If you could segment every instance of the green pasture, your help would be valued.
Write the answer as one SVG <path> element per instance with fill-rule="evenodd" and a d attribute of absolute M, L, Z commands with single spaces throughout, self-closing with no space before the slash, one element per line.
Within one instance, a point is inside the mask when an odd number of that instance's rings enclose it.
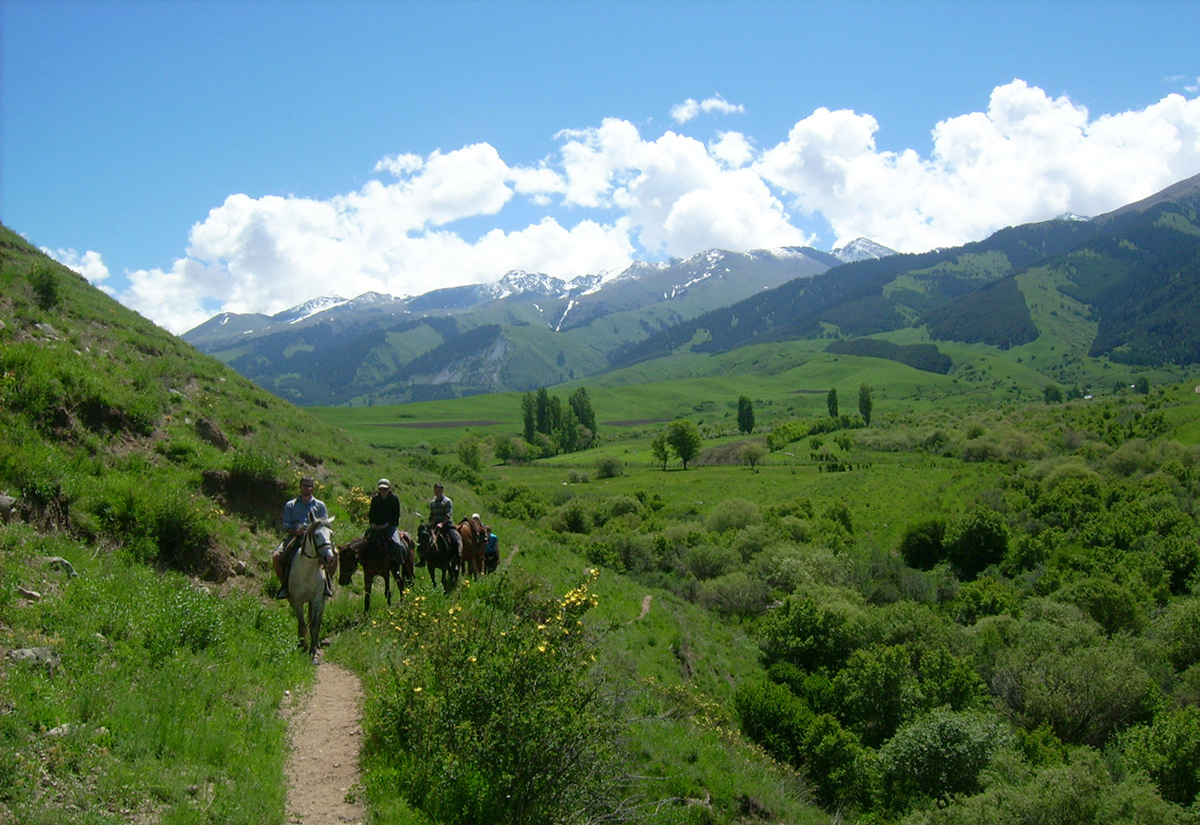
<path fill-rule="evenodd" d="M 840 413 L 856 414 L 859 386 L 871 386 L 875 417 L 881 422 L 901 416 L 926 413 L 970 415 L 974 410 L 1008 409 L 1040 401 L 1047 384 L 1057 384 L 1064 392 L 1073 387 L 1096 396 L 1109 396 L 1146 375 L 1154 386 L 1189 380 L 1187 372 L 1171 369 L 1143 370 L 1086 357 L 1084 320 L 1075 309 L 1064 320 L 1046 315 L 1053 322 L 1081 328 L 1076 345 L 1060 348 L 1037 341 L 1002 352 L 991 346 L 937 342 L 954 361 L 949 375 L 926 372 L 885 359 L 823 353 L 824 341 L 799 341 L 751 346 L 716 356 L 682 352 L 667 360 L 638 365 L 549 388 L 564 401 L 575 388 L 586 387 L 595 410 L 602 445 L 612 445 L 651 436 L 663 425 L 682 416 L 711 429 L 736 432 L 737 398 L 748 395 L 754 405 L 757 432 L 765 433 L 776 423 L 794 418 L 825 417 L 828 390 L 837 389 Z M 522 432 L 521 393 L 499 393 L 447 400 L 366 407 L 313 407 L 306 411 L 370 446 L 406 450 L 421 447 L 434 451 L 450 451 L 467 432 L 483 437 L 514 436 Z M 899 344 L 929 343 L 922 330 L 908 329 L 880 336 Z M 1066 331 L 1057 340 L 1073 340 Z"/>

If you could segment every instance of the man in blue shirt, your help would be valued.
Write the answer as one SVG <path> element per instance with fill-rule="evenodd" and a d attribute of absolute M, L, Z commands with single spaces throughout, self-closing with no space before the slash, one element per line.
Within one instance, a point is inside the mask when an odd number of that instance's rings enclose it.
<path fill-rule="evenodd" d="M 277 598 L 287 598 L 287 578 L 292 551 L 299 546 L 310 522 L 315 519 L 328 519 L 328 512 L 325 504 L 313 495 L 315 484 L 313 478 L 305 477 L 300 480 L 300 494 L 285 504 L 282 520 L 283 528 L 288 535 L 277 547 L 272 555 L 272 566 L 281 583 Z M 326 595 L 332 595 L 331 585 L 335 571 L 336 560 L 331 547 L 326 546 L 321 548 L 323 562 L 326 572 Z"/>

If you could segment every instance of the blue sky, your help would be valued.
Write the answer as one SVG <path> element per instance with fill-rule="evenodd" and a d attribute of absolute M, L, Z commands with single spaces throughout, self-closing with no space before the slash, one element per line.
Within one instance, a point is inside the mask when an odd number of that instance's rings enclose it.
<path fill-rule="evenodd" d="M 319 295 L 418 294 L 434 287 L 497 279 L 511 268 L 562 276 L 621 271 L 631 260 L 685 257 L 711 247 L 736 249 L 808 244 L 825 250 L 863 235 L 905 252 L 979 239 L 1004 226 L 1072 212 L 1097 215 L 1200 172 L 1200 2 L 1135 2 L 866 2 L 538 0 L 523 2 L 232 2 L 228 0 L 0 0 L 0 221 L 172 332 L 182 332 L 221 310 L 275 312 Z"/>

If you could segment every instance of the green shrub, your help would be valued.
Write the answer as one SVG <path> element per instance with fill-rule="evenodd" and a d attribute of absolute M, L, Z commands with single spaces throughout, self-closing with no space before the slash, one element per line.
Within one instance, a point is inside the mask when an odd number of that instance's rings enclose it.
<path fill-rule="evenodd" d="M 1148 623 L 1148 617 L 1144 606 L 1136 594 L 1128 586 L 1118 583 L 1108 576 L 1094 575 L 1074 579 L 1058 595 L 1062 600 L 1076 605 L 1101 626 L 1109 636 L 1120 632 L 1139 634 Z"/>
<path fill-rule="evenodd" d="M 759 523 L 762 518 L 758 507 L 754 503 L 742 498 L 729 498 L 718 503 L 706 520 L 707 529 L 713 532 L 724 532 L 730 530 L 739 530 L 749 525 Z"/>
<path fill-rule="evenodd" d="M 841 727 L 833 717 L 822 713 L 814 719 L 805 742 L 805 766 L 814 785 L 814 795 L 826 810 L 867 809 L 871 805 L 878 779 L 877 760 L 874 751 L 864 747 L 853 733 Z"/>
<path fill-rule="evenodd" d="M 840 706 L 839 718 L 845 726 L 855 731 L 866 746 L 877 747 L 890 738 L 905 721 L 920 708 L 922 699 L 917 678 L 911 666 L 909 651 L 904 645 L 858 650 L 850 655 L 844 668 L 837 672 L 834 683 Z"/>
<path fill-rule="evenodd" d="M 975 794 L 981 790 L 980 776 L 1000 750 L 1012 746 L 1015 738 L 1002 718 L 996 715 L 972 711 L 962 712 L 940 707 L 914 720 L 900 729 L 879 751 L 879 764 L 884 792 L 889 808 L 902 811 L 920 799 L 931 798 L 946 801 L 954 796 Z"/>
<path fill-rule="evenodd" d="M 1192 597 L 1172 601 L 1163 615 L 1155 620 L 1154 635 L 1161 641 L 1172 664 L 1177 671 L 1184 671 L 1200 662 L 1200 598 Z"/>
<path fill-rule="evenodd" d="M 86 505 L 106 534 L 122 544 L 141 562 L 150 563 L 160 559 L 178 564 L 187 569 L 201 561 L 204 553 L 214 542 L 213 512 L 210 507 L 184 490 L 164 483 L 148 484 L 145 478 L 111 474 L 94 490 Z"/>
<path fill-rule="evenodd" d="M 569 533 L 586 534 L 591 531 L 593 524 L 593 518 L 585 503 L 577 499 L 572 499 L 549 513 L 544 522 L 546 529 L 556 533 L 568 532 Z"/>
<path fill-rule="evenodd" d="M 916 671 L 920 686 L 922 706 L 927 709 L 934 709 L 945 706 L 957 711 L 967 710 L 982 707 L 988 697 L 986 685 L 970 661 L 956 657 L 947 648 L 935 648 L 924 653 L 917 662 Z"/>
<path fill-rule="evenodd" d="M 1154 782 L 1164 799 L 1182 806 L 1191 806 L 1200 792 L 1200 708 L 1187 707 L 1179 710 L 1159 715 L 1151 724 L 1128 729 L 1119 739 L 1119 746 L 1127 766 L 1133 770 L 1145 772 Z"/>
<path fill-rule="evenodd" d="M 545 496 L 524 485 L 516 484 L 503 488 L 497 498 L 491 502 L 492 509 L 498 516 L 519 521 L 530 521 L 541 518 L 550 508 L 550 502 Z"/>
<path fill-rule="evenodd" d="M 1154 823 L 1158 825 L 1182 825 L 1195 820 L 1190 813 L 1166 802 L 1158 796 L 1147 778 L 1136 774 L 1116 782 L 1099 753 L 1086 749 L 1076 749 L 1067 763 L 1040 768 L 1032 773 L 1019 769 L 1007 771 L 1005 779 L 993 781 L 982 794 L 958 799 L 951 805 L 914 812 L 903 820 L 903 825 L 1105 825 L 1125 825 L 1129 823 Z"/>
<path fill-rule="evenodd" d="M 984 507 L 975 507 L 970 512 L 954 520 L 947 526 L 945 540 L 947 558 L 962 580 L 972 580 L 989 566 L 1001 564 L 1008 547 L 1008 532 L 1003 520 L 996 512 Z"/>
<path fill-rule="evenodd" d="M 999 579 L 989 576 L 962 584 L 948 608 L 957 622 L 964 625 L 972 625 L 982 617 L 1004 614 L 1017 615 L 1019 611 L 1019 597 L 1012 587 Z"/>
<path fill-rule="evenodd" d="M 405 600 L 396 623 L 385 624 L 379 644 L 388 651 L 386 665 L 373 675 L 364 713 L 364 757 L 369 795 L 388 798 L 399 791 L 409 804 L 434 821 L 446 823 L 541 823 L 610 815 L 624 784 L 617 712 L 591 664 L 592 642 L 580 619 L 595 604 L 587 582 L 559 599 L 543 600 L 508 576 L 497 576 L 471 589 L 480 601 L 463 605 L 437 598 Z"/>
<path fill-rule="evenodd" d="M 1049 651 L 1039 655 L 1031 655 L 1032 651 L 1015 647 L 1007 652 L 991 681 L 993 689 L 1006 704 L 1015 721 L 1027 730 L 1046 724 L 1065 743 L 1102 748 L 1115 733 L 1131 725 L 1149 721 L 1164 700 L 1157 685 L 1139 665 L 1130 651 L 1111 645 L 1102 644 L 1090 647 Z"/>
<path fill-rule="evenodd" d="M 621 459 L 614 456 L 605 456 L 598 459 L 596 463 L 596 478 L 601 479 L 615 478 L 624 475 L 624 463 Z"/>
<path fill-rule="evenodd" d="M 946 520 L 939 518 L 930 518 L 907 527 L 900 541 L 900 554 L 906 565 L 922 570 L 931 570 L 946 559 Z"/>
<path fill-rule="evenodd" d="M 704 607 L 725 618 L 748 619 L 761 615 L 766 609 L 769 602 L 769 589 L 765 582 L 751 577 L 741 570 L 733 572 L 702 582 L 699 590 L 698 601 Z"/>
<path fill-rule="evenodd" d="M 808 594 L 794 594 L 786 599 L 783 604 L 765 617 L 762 627 L 762 644 L 766 663 L 787 662 L 809 671 L 825 668 L 837 671 L 864 641 L 865 615 L 862 607 L 834 597 L 827 601 L 819 601 Z"/>
<path fill-rule="evenodd" d="M 54 310 L 59 304 L 60 298 L 60 287 L 54 271 L 48 266 L 43 265 L 35 267 L 30 277 L 36 302 L 39 308 L 44 311 Z"/>
<path fill-rule="evenodd" d="M 684 554 L 684 560 L 687 571 L 701 580 L 713 579 L 726 574 L 740 567 L 742 563 L 741 555 L 734 549 L 724 544 L 703 544 L 693 547 L 687 548 Z"/>
<path fill-rule="evenodd" d="M 750 682 L 739 685 L 734 695 L 733 706 L 738 715 L 743 733 L 773 756 L 794 765 L 801 765 L 806 737 L 814 716 L 804 701 L 783 685 L 768 681 L 755 683 Z"/>

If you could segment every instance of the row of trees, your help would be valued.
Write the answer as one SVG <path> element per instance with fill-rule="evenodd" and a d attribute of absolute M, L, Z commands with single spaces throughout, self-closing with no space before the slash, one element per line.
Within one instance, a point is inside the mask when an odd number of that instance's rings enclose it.
<path fill-rule="evenodd" d="M 551 455 L 560 452 L 568 453 L 587 449 L 595 444 L 597 428 L 595 414 L 586 388 L 581 387 L 571 394 L 565 406 L 558 397 L 550 395 L 543 386 L 535 392 L 527 392 L 522 396 L 523 434 L 526 442 L 540 446 Z"/>
<path fill-rule="evenodd" d="M 858 407 L 865 426 L 870 426 L 873 407 L 872 389 L 869 384 L 862 383 L 859 388 Z M 838 396 L 836 388 L 831 388 L 827 394 L 827 407 L 830 418 L 839 418 L 839 407 Z"/>

